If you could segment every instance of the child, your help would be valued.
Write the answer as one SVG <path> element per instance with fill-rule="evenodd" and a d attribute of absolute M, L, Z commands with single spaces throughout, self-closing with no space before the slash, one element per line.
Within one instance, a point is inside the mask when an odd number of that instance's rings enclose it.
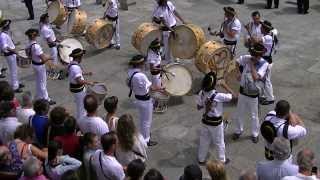
<path fill-rule="evenodd" d="M 117 108 L 118 102 L 118 98 L 116 96 L 113 96 L 106 98 L 104 102 L 104 107 L 107 112 L 105 119 L 108 125 L 110 131 L 116 131 L 117 127 L 118 120 L 119 118 L 115 116 L 115 115 Z"/>
<path fill-rule="evenodd" d="M 35 131 L 36 139 L 38 144 L 42 147 L 45 145 L 45 139 L 46 141 L 45 135 L 46 137 L 46 132 L 48 124 L 48 116 L 49 106 L 50 106 L 48 101 L 44 99 L 39 99 L 34 102 L 34 105 L 35 115 L 30 117 L 29 120 L 29 125 L 33 127 Z"/>

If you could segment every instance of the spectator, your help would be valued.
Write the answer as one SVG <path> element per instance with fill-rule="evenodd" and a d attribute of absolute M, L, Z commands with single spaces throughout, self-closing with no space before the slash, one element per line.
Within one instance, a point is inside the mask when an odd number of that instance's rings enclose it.
<path fill-rule="evenodd" d="M 145 161 L 147 157 L 146 151 L 147 145 L 142 135 L 136 131 L 136 129 L 132 116 L 128 114 L 123 114 L 120 118 L 118 122 L 117 129 L 117 136 L 119 141 L 117 145 L 116 151 L 116 155 L 117 159 L 123 166 L 127 166 L 132 160 L 136 159 L 140 159 L 143 161 Z"/>
<path fill-rule="evenodd" d="M 282 178 L 286 176 L 290 176 L 295 175 L 298 173 L 298 166 L 292 164 L 290 160 L 291 150 L 289 141 L 282 137 L 276 137 L 273 142 L 271 146 L 271 148 L 273 152 L 274 160 L 270 161 L 266 161 L 260 162 L 257 165 L 257 175 L 259 180 L 279 180 Z"/>
<path fill-rule="evenodd" d="M 30 117 L 35 115 L 35 111 L 33 110 L 32 97 L 31 92 L 29 91 L 22 93 L 21 102 L 21 107 L 17 109 L 17 117 L 19 121 L 20 122 L 24 124 L 28 124 L 29 122 Z"/>
<path fill-rule="evenodd" d="M 4 80 L 0 81 L 0 101 L 4 100 L 2 98 L 3 96 L 2 95 L 5 88 L 10 87 L 10 84 L 6 81 L 2 81 Z"/>
<path fill-rule="evenodd" d="M 76 135 L 76 120 L 74 117 L 70 116 L 68 116 L 65 121 L 64 124 L 64 130 L 65 134 L 60 136 L 55 137 L 54 140 L 60 142 L 62 145 L 63 150 L 64 154 L 69 155 L 72 157 L 78 157 L 80 156 L 79 151 L 80 153 L 80 147 L 79 136 Z"/>
<path fill-rule="evenodd" d="M 239 178 L 239 180 L 257 180 L 257 176 L 255 172 L 250 170 L 249 170 L 242 172 Z"/>
<path fill-rule="evenodd" d="M 225 170 L 224 163 L 220 161 L 214 160 L 215 161 L 211 161 L 207 162 L 206 167 L 212 180 L 227 180 L 227 175 Z"/>
<path fill-rule="evenodd" d="M 48 116 L 47 116 L 50 106 L 48 101 L 44 99 L 39 99 L 34 102 L 34 109 L 36 113 L 35 114 L 33 117 L 29 119 L 29 125 L 33 127 L 35 131 L 36 139 L 39 146 L 43 146 L 46 145 L 45 140 L 46 142 L 46 137 L 45 139 L 47 129 L 48 127 Z"/>
<path fill-rule="evenodd" d="M 61 180 L 62 175 L 68 171 L 71 170 L 76 170 L 80 167 L 82 163 L 76 159 L 71 157 L 67 155 L 61 155 L 63 154 L 62 145 L 58 142 L 54 141 L 50 141 L 48 145 L 48 158 L 45 163 L 45 169 L 47 174 L 50 179 L 57 180 Z"/>
<path fill-rule="evenodd" d="M 90 132 L 95 134 L 99 137 L 108 132 L 109 132 L 109 129 L 107 123 L 101 118 L 97 116 L 97 112 L 98 106 L 97 98 L 93 95 L 89 94 L 90 95 L 86 95 L 84 99 L 84 107 L 87 112 L 87 115 L 83 117 L 84 118 L 80 120 L 78 125 L 82 133 L 85 133 Z"/>
<path fill-rule="evenodd" d="M 12 102 L 7 101 L 3 101 L 1 102 L 0 103 L 0 138 L 3 144 L 7 144 L 8 142 L 13 140 L 14 138 L 13 136 L 15 131 L 17 127 L 21 125 L 21 124 L 16 117 L 16 111 Z"/>
<path fill-rule="evenodd" d="M 300 151 L 297 156 L 297 163 L 299 168 L 299 172 L 297 175 L 293 176 L 287 176 L 281 179 L 284 180 L 317 180 L 317 178 L 315 174 L 314 176 L 312 170 L 315 164 L 315 160 L 314 153 L 309 149 L 304 149 Z"/>
<path fill-rule="evenodd" d="M 18 101 L 15 97 L 15 95 L 14 91 L 10 85 L 9 86 L 5 86 L 8 84 L 4 83 L 2 85 L 4 86 L 2 90 L 0 92 L 1 92 L 0 96 L 0 100 L 3 101 L 9 101 L 13 103 L 14 104 L 14 108 L 16 109 L 20 106 Z"/>
<path fill-rule="evenodd" d="M 94 154 L 97 150 L 99 146 L 99 138 L 94 134 L 89 132 L 89 133 L 84 134 L 83 138 L 82 139 L 83 153 L 84 151 L 82 160 L 84 165 L 86 180 L 90 180 L 94 179 L 95 174 L 92 170 L 91 166 L 92 162 L 92 158 Z"/>
<path fill-rule="evenodd" d="M 159 171 L 155 169 L 151 169 L 145 174 L 144 179 L 145 180 L 165 180 L 165 179 Z"/>
<path fill-rule="evenodd" d="M 199 166 L 197 165 L 192 164 L 187 166 L 184 169 L 184 173 L 180 178 L 180 180 L 202 180 L 202 172 Z"/>
<path fill-rule="evenodd" d="M 116 110 L 117 110 L 118 102 L 118 98 L 115 96 L 110 96 L 112 97 L 107 97 L 104 102 L 104 107 L 107 112 L 105 119 L 108 125 L 110 131 L 112 131 L 116 132 L 118 120 L 119 118 L 115 116 Z"/>
<path fill-rule="evenodd" d="M 49 124 L 47 134 L 47 140 L 48 142 L 53 140 L 55 136 L 61 136 L 65 134 L 64 129 L 64 122 L 68 114 L 65 108 L 61 106 L 55 106 L 51 111 L 49 115 Z"/>
<path fill-rule="evenodd" d="M 144 162 L 140 159 L 136 159 L 132 161 L 128 164 L 126 172 L 127 172 L 126 174 L 126 178 L 124 179 L 129 180 L 141 180 L 146 166 Z"/>
<path fill-rule="evenodd" d="M 24 160 L 23 167 L 23 176 L 19 179 L 22 180 L 48 180 L 43 174 L 42 162 L 40 161 L 35 157 L 31 156 L 25 162 Z"/>
<path fill-rule="evenodd" d="M 6 146 L 2 145 L 1 147 L 0 145 L 0 179 L 3 180 L 14 180 L 18 179 L 19 174 L 21 173 L 21 169 L 20 168 L 16 168 L 16 165 L 14 160 L 9 150 Z"/>
<path fill-rule="evenodd" d="M 100 180 L 110 179 L 111 180 L 123 180 L 125 177 L 124 170 L 120 163 L 118 162 L 114 156 L 117 142 L 117 138 L 115 133 L 114 132 L 110 132 L 101 136 L 101 143 L 103 150 L 100 150 L 96 151 L 94 155 L 93 154 L 92 164 L 97 176 L 97 179 Z"/>
<path fill-rule="evenodd" d="M 61 180 L 79 180 L 77 173 L 73 170 L 70 170 L 68 171 L 62 175 Z"/>

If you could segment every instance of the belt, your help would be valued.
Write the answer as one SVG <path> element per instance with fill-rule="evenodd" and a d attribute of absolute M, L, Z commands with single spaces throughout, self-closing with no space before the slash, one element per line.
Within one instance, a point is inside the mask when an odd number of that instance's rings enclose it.
<path fill-rule="evenodd" d="M 44 65 L 44 63 L 42 62 L 36 62 L 32 60 L 32 64 L 37 66 Z"/>
<path fill-rule="evenodd" d="M 272 64 L 272 56 L 263 56 L 263 60 L 264 59 L 270 64 Z"/>
<path fill-rule="evenodd" d="M 70 92 L 74 93 L 78 93 L 83 91 L 85 86 L 83 85 L 78 84 L 74 84 L 70 83 L 69 86 L 69 88 Z"/>
<path fill-rule="evenodd" d="M 159 28 L 163 31 L 170 31 L 170 29 L 168 28 L 169 27 L 163 26 Z M 177 25 L 175 25 L 170 28 L 173 28 Z"/>
<path fill-rule="evenodd" d="M 240 94 L 241 94 L 245 96 L 253 98 L 257 98 L 259 95 L 260 94 L 254 95 L 249 95 L 243 92 L 243 87 L 240 86 Z"/>
<path fill-rule="evenodd" d="M 230 41 L 225 39 L 223 40 L 225 45 L 236 45 L 237 43 L 237 41 Z"/>
<path fill-rule="evenodd" d="M 112 17 L 108 15 L 105 16 L 109 19 L 108 20 L 112 21 L 116 21 L 118 18 L 118 16 L 114 17 Z"/>
<path fill-rule="evenodd" d="M 16 54 L 13 52 L 3 52 L 3 54 L 5 57 L 10 56 Z"/>
<path fill-rule="evenodd" d="M 135 95 L 135 97 L 137 100 L 146 101 L 150 100 L 150 95 L 148 94 L 144 95 Z"/>
<path fill-rule="evenodd" d="M 205 115 L 202 119 L 202 123 L 204 123 L 206 125 L 213 126 L 217 126 L 221 124 L 222 122 L 222 118 L 221 116 L 217 117 L 211 117 L 207 115 Z"/>
<path fill-rule="evenodd" d="M 48 42 L 49 49 L 50 48 L 52 48 L 57 46 L 56 42 Z"/>
<path fill-rule="evenodd" d="M 151 75 L 156 75 L 160 74 L 161 71 L 159 70 L 150 70 Z M 159 65 L 157 66 L 156 67 L 156 68 L 160 68 L 162 66 Z"/>

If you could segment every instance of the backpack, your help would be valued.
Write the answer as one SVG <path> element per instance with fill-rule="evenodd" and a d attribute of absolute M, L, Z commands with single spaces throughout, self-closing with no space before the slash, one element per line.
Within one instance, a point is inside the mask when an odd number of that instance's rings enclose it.
<path fill-rule="evenodd" d="M 261 80 L 255 81 L 252 76 L 251 72 L 243 72 L 244 74 L 244 80 L 243 93 L 247 95 L 251 95 L 253 96 L 257 95 L 262 94 L 264 88 L 264 84 L 265 84 L 264 80 Z M 263 65 L 268 62 L 263 61 L 265 62 L 259 62 L 259 63 L 256 67 L 256 69 L 258 69 L 263 66 Z"/>
<path fill-rule="evenodd" d="M 282 124 L 276 128 L 270 120 L 276 116 L 273 114 L 267 114 L 266 117 L 268 117 L 272 116 L 273 117 L 269 120 L 266 120 L 261 124 L 260 129 L 261 134 L 266 141 L 271 144 L 272 144 L 274 140 L 277 136 L 278 129 L 283 125 L 284 125 L 283 130 L 283 138 L 284 136 L 287 140 L 288 138 L 288 130 L 289 124 L 290 123 L 286 122 Z"/>

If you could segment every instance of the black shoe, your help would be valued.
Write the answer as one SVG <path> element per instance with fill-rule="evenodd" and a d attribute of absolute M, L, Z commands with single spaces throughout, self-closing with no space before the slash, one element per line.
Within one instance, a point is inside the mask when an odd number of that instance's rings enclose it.
<path fill-rule="evenodd" d="M 308 11 L 304 11 L 303 14 L 308 14 L 309 12 Z"/>
<path fill-rule="evenodd" d="M 149 140 L 150 141 L 146 144 L 150 147 L 151 146 L 154 146 L 158 144 L 156 141 L 153 141 Z"/>
<path fill-rule="evenodd" d="M 113 47 L 117 50 L 120 50 L 120 45 L 116 45 Z"/>
<path fill-rule="evenodd" d="M 1 70 L 1 74 L 2 73 L 7 71 L 7 68 L 2 68 Z"/>
<path fill-rule="evenodd" d="M 6 76 L 4 74 L 0 74 L 0 78 L 5 78 Z"/>
<path fill-rule="evenodd" d="M 271 7 L 267 6 L 265 6 L 265 9 L 271 9 Z"/>
<path fill-rule="evenodd" d="M 13 91 L 16 93 L 22 93 L 24 91 L 20 88 L 17 89 Z"/>
<path fill-rule="evenodd" d="M 242 133 L 234 133 L 232 137 L 233 140 L 238 140 L 240 137 Z"/>
<path fill-rule="evenodd" d="M 19 84 L 19 88 L 24 88 L 26 86 L 23 84 Z"/>
<path fill-rule="evenodd" d="M 269 100 L 265 100 L 259 103 L 262 105 L 267 105 L 274 104 L 274 100 L 268 101 Z"/>
<path fill-rule="evenodd" d="M 55 105 L 57 103 L 55 101 L 51 100 L 49 101 L 49 105 Z"/>
<path fill-rule="evenodd" d="M 230 163 L 230 159 L 228 158 L 227 157 L 224 163 L 226 165 Z"/>
<path fill-rule="evenodd" d="M 278 6 L 274 6 L 275 9 L 278 9 Z"/>
<path fill-rule="evenodd" d="M 253 143 L 257 144 L 259 141 L 259 137 L 257 136 L 258 137 L 251 136 L 251 139 Z"/>
<path fill-rule="evenodd" d="M 116 45 L 114 44 L 108 44 L 110 45 L 105 48 L 109 49 L 112 48 Z"/>
<path fill-rule="evenodd" d="M 201 166 L 205 166 L 206 165 L 206 161 L 200 162 L 202 161 L 198 161 L 198 164 Z"/>
<path fill-rule="evenodd" d="M 238 4 L 244 4 L 244 1 L 239 0 L 237 3 Z"/>
<path fill-rule="evenodd" d="M 34 17 L 30 17 L 26 20 L 34 20 Z"/>

